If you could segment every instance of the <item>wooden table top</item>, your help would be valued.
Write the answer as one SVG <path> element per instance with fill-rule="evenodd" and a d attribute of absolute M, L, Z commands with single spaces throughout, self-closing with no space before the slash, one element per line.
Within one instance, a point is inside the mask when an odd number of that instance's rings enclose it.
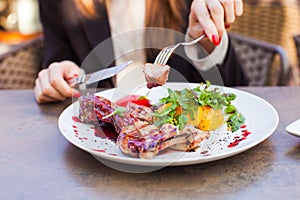
<path fill-rule="evenodd" d="M 60 114 L 71 102 L 69 101 L 44 105 L 36 104 L 32 90 L 0 90 L 0 103 L 1 107 L 0 118 L 1 123 L 0 136 L 0 199 L 231 199 L 300 199 L 300 138 L 289 135 L 285 130 L 286 125 L 300 118 L 300 87 L 244 87 L 238 88 L 257 95 L 265 99 L 273 105 L 278 112 L 280 121 L 277 129 L 269 138 L 258 145 L 242 153 L 225 159 L 201 164 L 186 166 L 166 167 L 157 171 L 146 173 L 127 173 L 115 170 L 106 166 L 87 153 L 68 142 L 60 132 L 58 128 L 57 121 Z"/>

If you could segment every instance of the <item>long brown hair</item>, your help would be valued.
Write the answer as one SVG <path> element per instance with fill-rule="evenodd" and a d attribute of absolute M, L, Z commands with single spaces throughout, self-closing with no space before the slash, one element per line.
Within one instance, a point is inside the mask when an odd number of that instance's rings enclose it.
<path fill-rule="evenodd" d="M 157 27 L 168 28 L 173 30 L 180 31 L 181 27 L 179 27 L 183 24 L 184 20 L 183 17 L 182 12 L 186 9 L 184 0 L 147 0 L 146 7 L 146 14 L 145 23 L 146 27 Z"/>
<path fill-rule="evenodd" d="M 182 13 L 186 8 L 184 0 L 146 0 L 146 12 L 145 23 L 146 27 L 157 27 L 168 28 L 173 30 L 180 31 L 182 25 L 184 21 Z M 95 4 L 99 2 L 100 4 L 104 4 L 109 7 L 109 0 L 76 0 L 75 3 L 78 8 L 83 15 L 88 18 L 92 18 L 96 16 L 102 15 L 96 12 L 95 8 Z"/>

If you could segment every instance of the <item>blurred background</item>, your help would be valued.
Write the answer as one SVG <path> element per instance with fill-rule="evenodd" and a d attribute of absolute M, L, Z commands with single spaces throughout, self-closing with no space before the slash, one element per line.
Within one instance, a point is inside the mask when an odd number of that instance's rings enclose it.
<path fill-rule="evenodd" d="M 296 46 L 296 38 L 300 37 L 300 0 L 244 0 L 244 12 L 243 16 L 237 19 L 236 23 L 233 24 L 229 30 L 229 32 L 235 32 L 248 37 L 251 38 L 257 39 L 281 46 L 285 51 L 287 55 L 290 68 L 290 76 L 288 82 L 289 85 L 300 85 L 299 66 L 300 42 L 299 42 L 299 47 Z M 42 38 L 42 30 L 39 17 L 38 6 L 38 0 L 0 0 L 0 56 L 13 50 L 13 49 L 38 38 Z M 7 66 L 2 68 L 7 71 Z M 297 55 L 297 49 L 299 53 Z"/>
<path fill-rule="evenodd" d="M 42 32 L 39 18 L 38 7 L 38 0 L 0 0 L 0 42 L 3 43 L 2 48 L 7 44 L 18 44 L 38 36 Z"/>
<path fill-rule="evenodd" d="M 0 0 L 0 12 L 1 16 L 0 21 L 1 26 L 4 30 L 11 31 L 17 31 L 23 34 L 31 34 L 37 32 L 41 30 L 41 27 L 39 23 L 38 6 L 37 0 Z"/>

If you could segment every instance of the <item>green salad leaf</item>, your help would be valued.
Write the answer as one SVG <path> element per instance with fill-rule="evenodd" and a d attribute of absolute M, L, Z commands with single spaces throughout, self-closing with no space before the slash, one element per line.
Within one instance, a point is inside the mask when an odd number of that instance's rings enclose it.
<path fill-rule="evenodd" d="M 245 122 L 245 118 L 237 109 L 231 102 L 236 99 L 236 95 L 232 93 L 222 93 L 219 88 L 210 89 L 211 85 L 207 80 L 205 84 L 201 83 L 198 87 L 192 89 L 174 90 L 168 88 L 168 96 L 164 98 L 160 99 L 160 104 L 164 105 L 169 104 L 162 110 L 158 110 L 153 114 L 156 118 L 155 125 L 159 126 L 166 123 L 170 123 L 177 126 L 181 129 L 187 124 L 188 120 L 188 116 L 193 120 L 195 117 L 195 112 L 198 108 L 198 106 L 209 106 L 216 110 L 224 110 L 224 113 L 227 117 L 227 127 L 233 132 L 237 131 Z"/>
<path fill-rule="evenodd" d="M 161 99 L 160 102 L 161 104 L 166 105 L 166 104 L 171 105 L 164 108 L 161 112 L 161 110 L 157 111 L 153 114 L 159 119 L 155 121 L 155 125 L 159 126 L 165 123 L 169 123 L 179 127 L 179 129 L 183 129 L 186 124 L 187 124 L 188 120 L 187 114 L 188 115 L 193 119 L 195 117 L 194 114 L 194 110 L 197 109 L 198 103 L 197 103 L 195 94 L 192 90 L 186 89 L 179 91 L 168 88 L 168 92 L 169 96 L 166 97 Z"/>
<path fill-rule="evenodd" d="M 114 111 L 107 115 L 101 118 L 104 119 L 114 116 L 112 115 L 121 115 L 119 116 L 124 117 L 124 113 L 126 110 L 126 108 L 124 107 L 118 106 L 120 107 L 117 107 Z"/>

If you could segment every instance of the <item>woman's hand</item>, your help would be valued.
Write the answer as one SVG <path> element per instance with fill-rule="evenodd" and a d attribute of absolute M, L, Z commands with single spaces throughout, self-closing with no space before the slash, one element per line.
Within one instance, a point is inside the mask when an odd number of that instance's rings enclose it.
<path fill-rule="evenodd" d="M 193 38 L 196 38 L 205 33 L 208 39 L 215 45 L 219 45 L 223 34 L 226 28 L 228 27 L 235 21 L 236 17 L 241 16 L 243 12 L 243 4 L 242 0 L 195 0 L 192 2 L 191 9 L 189 19 L 189 25 L 187 33 Z"/>
<path fill-rule="evenodd" d="M 53 63 L 46 69 L 44 69 L 39 72 L 38 77 L 35 82 L 34 92 L 36 99 L 38 103 L 44 103 L 57 101 L 64 100 L 69 97 L 76 97 L 80 96 L 80 93 L 69 85 L 67 81 L 72 78 L 79 76 L 80 68 L 76 64 L 70 61 L 63 61 L 61 62 L 57 62 Z"/>

